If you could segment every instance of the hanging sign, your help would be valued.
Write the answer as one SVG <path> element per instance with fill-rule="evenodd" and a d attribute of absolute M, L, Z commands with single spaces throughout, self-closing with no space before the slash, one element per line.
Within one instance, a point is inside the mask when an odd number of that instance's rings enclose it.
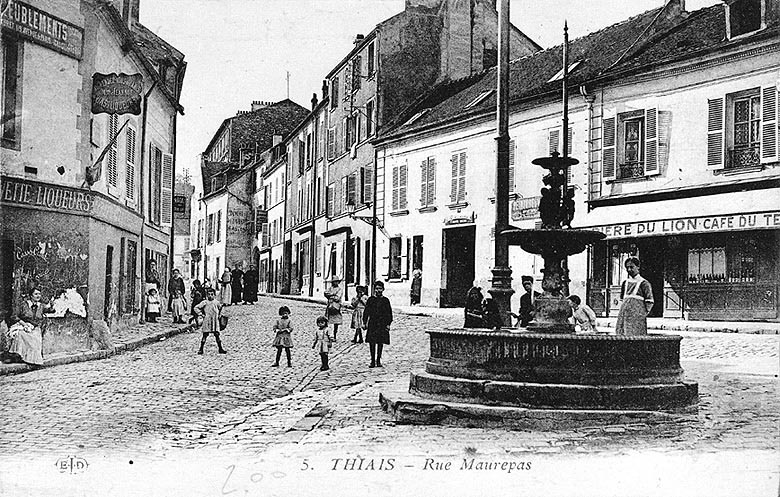
<path fill-rule="evenodd" d="M 538 207 L 541 197 L 536 195 L 535 197 L 521 198 L 514 200 L 511 205 L 511 214 L 512 220 L 518 221 L 519 220 L 523 220 L 538 219 L 540 216 Z"/>
<path fill-rule="evenodd" d="M 143 78 L 141 74 L 133 74 L 115 73 L 107 74 L 95 73 L 93 77 L 92 98 L 92 113 L 125 114 L 139 115 L 141 111 L 141 102 L 143 86 Z"/>

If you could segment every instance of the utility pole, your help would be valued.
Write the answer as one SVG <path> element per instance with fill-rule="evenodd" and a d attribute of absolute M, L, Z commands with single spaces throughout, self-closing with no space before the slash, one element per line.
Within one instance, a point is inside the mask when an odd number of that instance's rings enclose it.
<path fill-rule="evenodd" d="M 290 72 L 288 71 L 286 71 L 286 81 L 287 95 L 287 99 L 291 98 L 290 97 Z"/>

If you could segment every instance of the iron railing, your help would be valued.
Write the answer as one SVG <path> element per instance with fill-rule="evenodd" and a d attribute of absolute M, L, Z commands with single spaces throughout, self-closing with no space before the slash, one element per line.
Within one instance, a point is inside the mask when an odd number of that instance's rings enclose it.
<path fill-rule="evenodd" d="M 736 147 L 728 151 L 728 160 L 726 166 L 727 169 L 745 168 L 760 165 L 760 149 L 759 145 L 754 145 L 752 146 L 746 146 Z"/>

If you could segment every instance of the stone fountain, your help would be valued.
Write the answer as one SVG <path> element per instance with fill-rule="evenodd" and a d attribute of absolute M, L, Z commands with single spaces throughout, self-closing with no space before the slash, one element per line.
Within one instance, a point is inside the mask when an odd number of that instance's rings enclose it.
<path fill-rule="evenodd" d="M 596 231 L 570 228 L 574 213 L 574 189 L 566 184 L 567 169 L 579 161 L 567 156 L 567 132 L 562 133 L 564 156 L 556 154 L 531 161 L 546 170 L 539 209 L 542 229 L 519 229 L 508 226 L 507 152 L 508 50 L 508 0 L 502 0 L 500 9 L 498 119 L 496 194 L 496 244 L 493 286 L 490 292 L 505 313 L 511 293 L 511 270 L 508 266 L 506 246 L 513 245 L 544 258 L 543 295 L 535 300 L 535 319 L 526 330 L 508 329 L 458 329 L 430 330 L 430 356 L 423 371 L 412 372 L 407 389 L 387 390 L 380 395 L 380 403 L 398 422 L 509 426 L 525 428 L 559 428 L 574 424 L 627 422 L 631 419 L 670 415 L 671 411 L 695 403 L 698 398 L 698 384 L 684 381 L 680 361 L 680 336 L 665 335 L 623 336 L 596 334 L 576 334 L 568 319 L 572 312 L 566 298 L 569 276 L 566 262 L 568 256 L 578 254 L 606 235 Z M 567 40 L 563 52 L 563 130 L 568 129 L 567 102 Z"/>

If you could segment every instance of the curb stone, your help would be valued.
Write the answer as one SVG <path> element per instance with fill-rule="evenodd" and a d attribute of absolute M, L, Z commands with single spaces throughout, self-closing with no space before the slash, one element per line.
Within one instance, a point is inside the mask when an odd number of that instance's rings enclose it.
<path fill-rule="evenodd" d="M 0 365 L 0 376 L 13 375 L 71 363 L 82 362 L 103 359 L 129 351 L 135 350 L 149 344 L 181 334 L 189 332 L 195 329 L 194 324 L 190 324 L 180 328 L 172 328 L 168 330 L 121 343 L 119 343 L 110 349 L 81 352 L 45 359 L 43 366 L 37 366 L 26 364 L 4 364 Z"/>

